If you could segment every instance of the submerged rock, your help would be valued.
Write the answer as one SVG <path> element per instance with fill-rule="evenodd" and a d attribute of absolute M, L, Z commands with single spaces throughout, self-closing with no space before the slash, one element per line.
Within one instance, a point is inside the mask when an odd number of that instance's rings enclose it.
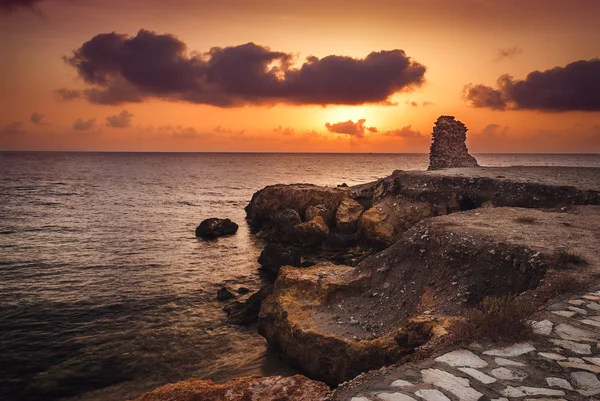
<path fill-rule="evenodd" d="M 225 287 L 223 287 L 217 291 L 217 299 L 220 301 L 224 301 L 229 300 L 235 298 L 235 295 Z"/>
<path fill-rule="evenodd" d="M 280 268 L 287 265 L 291 266 L 300 267 L 302 260 L 301 256 L 298 252 L 291 248 L 287 248 L 277 244 L 267 244 L 259 256 L 258 261 L 262 268 L 275 275 L 279 273 Z"/>
<path fill-rule="evenodd" d="M 260 289 L 260 290 L 253 294 L 245 301 L 236 301 L 225 307 L 224 309 L 228 316 L 227 323 L 238 325 L 249 325 L 257 321 L 262 302 L 272 293 L 273 287 L 270 285 Z"/>
<path fill-rule="evenodd" d="M 252 400 L 269 401 L 321 401 L 330 389 L 323 383 L 317 382 L 300 375 L 289 377 L 274 376 L 268 377 L 260 377 L 254 376 L 236 379 L 220 384 L 207 380 L 190 379 L 173 384 L 163 386 L 141 396 L 133 401 L 199 401 L 203 400 L 218 401 L 248 401 Z"/>
<path fill-rule="evenodd" d="M 337 210 L 335 218 L 336 218 L 336 226 L 338 230 L 344 233 L 350 234 L 356 232 L 358 225 L 358 221 L 364 209 L 364 208 L 361 204 L 354 200 L 349 198 L 344 198 L 341 202 Z"/>
<path fill-rule="evenodd" d="M 199 226 L 197 227 L 195 232 L 197 237 L 208 238 L 216 238 L 222 236 L 228 235 L 232 235 L 236 233 L 238 229 L 238 225 L 229 219 L 210 218 L 201 222 Z"/>
<path fill-rule="evenodd" d="M 432 142 L 430 150 L 430 170 L 455 167 L 471 167 L 478 166 L 476 159 L 469 154 L 466 144 L 466 136 L 467 128 L 463 123 L 457 120 L 452 116 L 442 116 L 436 121 L 432 136 Z"/>

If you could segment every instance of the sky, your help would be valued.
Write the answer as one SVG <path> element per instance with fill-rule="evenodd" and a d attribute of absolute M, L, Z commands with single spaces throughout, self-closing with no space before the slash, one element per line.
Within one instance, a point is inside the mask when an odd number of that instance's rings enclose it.
<path fill-rule="evenodd" d="M 469 127 L 467 144 L 473 153 L 600 153 L 600 1 L 592 0 L 221 0 L 0 0 L 0 150 L 257 152 L 348 152 L 427 153 L 434 123 L 440 115 L 452 115 Z"/>

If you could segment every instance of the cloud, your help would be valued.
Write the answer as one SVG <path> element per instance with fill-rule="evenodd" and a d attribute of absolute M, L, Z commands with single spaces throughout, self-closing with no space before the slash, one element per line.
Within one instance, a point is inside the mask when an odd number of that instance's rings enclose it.
<path fill-rule="evenodd" d="M 22 135 L 26 133 L 26 131 L 25 131 L 21 128 L 23 124 L 22 122 L 15 122 L 8 124 L 0 129 L 0 135 Z"/>
<path fill-rule="evenodd" d="M 464 98 L 470 102 L 473 107 L 485 107 L 497 110 L 535 110 L 545 112 L 591 111 L 600 111 L 600 59 L 575 61 L 563 67 L 557 67 L 548 70 L 531 72 L 524 80 L 515 80 L 511 75 L 502 75 L 497 82 L 498 89 L 483 85 L 467 85 L 464 89 Z"/>
<path fill-rule="evenodd" d="M 199 132 L 196 128 L 189 126 L 186 127 L 179 125 L 174 126 L 170 125 L 160 126 L 157 129 L 157 133 L 162 136 L 169 136 L 178 139 L 182 139 L 186 140 L 191 139 L 203 138 L 213 136 L 209 133 L 203 133 Z"/>
<path fill-rule="evenodd" d="M 294 128 L 290 127 L 287 127 L 283 128 L 280 124 L 277 128 L 273 129 L 273 131 L 285 136 L 294 135 L 295 131 Z"/>
<path fill-rule="evenodd" d="M 95 125 L 95 119 L 84 120 L 80 118 L 79 118 L 74 122 L 73 127 L 73 129 L 79 131 L 86 131 L 92 129 Z"/>
<path fill-rule="evenodd" d="M 43 0 L 0 0 L 0 13 L 8 14 L 16 11 L 21 8 L 26 9 L 34 10 L 34 6 Z"/>
<path fill-rule="evenodd" d="M 107 126 L 118 128 L 123 128 L 130 127 L 132 118 L 134 115 L 125 110 L 118 114 L 119 115 L 109 116 L 106 118 L 107 122 Z"/>
<path fill-rule="evenodd" d="M 364 125 L 367 119 L 360 119 L 355 123 L 351 120 L 344 122 L 340 122 L 332 124 L 328 122 L 325 125 L 328 131 L 338 134 L 342 134 L 360 138 L 364 137 L 366 130 L 373 133 L 378 131 L 376 127 L 367 127 Z"/>
<path fill-rule="evenodd" d="M 482 130 L 481 135 L 485 136 L 489 138 L 495 138 L 502 137 L 506 136 L 506 135 L 508 128 L 507 126 L 502 127 L 502 126 L 498 124 L 492 123 L 493 124 L 489 124 Z"/>
<path fill-rule="evenodd" d="M 420 138 L 424 137 L 421 133 L 420 131 L 414 130 L 412 129 L 412 125 L 408 125 L 400 129 L 393 130 L 385 132 L 384 135 L 388 136 L 392 136 L 404 138 Z"/>
<path fill-rule="evenodd" d="M 45 116 L 42 114 L 35 112 L 31 114 L 30 119 L 35 125 L 44 125 L 43 120 Z"/>
<path fill-rule="evenodd" d="M 344 104 L 353 105 L 368 103 L 389 103 L 389 98 L 396 92 L 411 90 L 423 84 L 426 67 L 414 61 L 401 50 L 373 52 L 361 59 L 332 55 L 321 58 L 310 56 L 298 67 L 294 67 L 295 58 L 294 54 L 277 51 L 252 43 L 228 47 L 215 47 L 203 54 L 188 51 L 186 44 L 173 35 L 141 30 L 135 36 L 113 33 L 99 34 L 74 51 L 72 55 L 64 58 L 65 62 L 75 69 L 89 88 L 79 91 L 61 88 L 56 92 L 62 99 L 84 98 L 93 103 L 106 104 L 119 104 L 157 98 L 223 107 L 233 107 L 247 105 L 270 105 L 278 103 L 315 105 Z"/>
<path fill-rule="evenodd" d="M 71 100 L 78 99 L 84 97 L 82 91 L 78 90 L 72 90 L 65 88 L 61 88 L 54 91 L 57 96 L 60 100 Z"/>
<path fill-rule="evenodd" d="M 496 56 L 493 61 L 500 61 L 504 59 L 511 59 L 515 58 L 521 54 L 522 54 L 523 50 L 521 48 L 517 47 L 509 47 L 511 48 L 498 49 L 497 52 Z"/>
<path fill-rule="evenodd" d="M 428 101 L 424 101 L 422 104 L 423 107 L 425 107 L 433 105 L 435 103 Z"/>

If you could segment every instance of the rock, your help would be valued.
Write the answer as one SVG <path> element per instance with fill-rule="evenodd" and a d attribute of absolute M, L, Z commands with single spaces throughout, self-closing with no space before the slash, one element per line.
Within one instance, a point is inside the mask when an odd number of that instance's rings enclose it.
<path fill-rule="evenodd" d="M 432 389 L 422 389 L 424 390 L 419 390 L 415 392 L 415 396 L 416 395 L 426 401 L 451 401 L 451 400 L 438 390 Z"/>
<path fill-rule="evenodd" d="M 485 367 L 489 364 L 478 356 L 470 351 L 464 349 L 460 349 L 445 354 L 434 359 L 438 362 L 443 362 L 451 366 L 456 367 L 462 367 L 481 368 Z"/>
<path fill-rule="evenodd" d="M 455 376 L 450 373 L 437 369 L 427 369 L 420 372 L 422 373 L 423 382 L 434 385 L 453 394 L 461 400 L 464 401 L 479 401 L 483 395 L 471 387 L 469 380 L 464 378 Z"/>
<path fill-rule="evenodd" d="M 284 266 L 293 266 L 298 267 L 301 265 L 302 261 L 300 254 L 293 249 L 284 247 L 277 244 L 267 244 L 259 256 L 258 261 L 262 268 L 276 275 L 278 274 L 281 267 Z"/>
<path fill-rule="evenodd" d="M 243 295 L 248 293 L 251 291 L 247 288 L 245 287 L 239 287 L 236 292 L 241 295 Z"/>
<path fill-rule="evenodd" d="M 239 325 L 248 325 L 257 321 L 262 303 L 273 291 L 273 287 L 270 285 L 262 288 L 258 291 L 250 296 L 247 300 L 242 302 L 236 301 L 224 308 L 225 311 L 228 317 L 227 321 L 232 324 Z"/>
<path fill-rule="evenodd" d="M 295 234 L 295 227 L 302 222 L 299 214 L 296 210 L 292 209 L 285 209 L 275 213 L 272 218 L 272 222 L 280 237 L 271 239 L 280 239 L 285 242 L 295 242 L 296 239 Z"/>
<path fill-rule="evenodd" d="M 489 376 L 478 370 L 473 368 L 459 368 L 460 371 L 467 374 L 483 384 L 489 384 L 493 383 L 497 381 L 498 380 L 493 377 Z"/>
<path fill-rule="evenodd" d="M 359 237 L 358 233 L 350 234 L 334 233 L 330 233 L 321 245 L 322 249 L 327 250 L 337 251 L 344 250 L 351 247 L 355 246 L 359 241 Z"/>
<path fill-rule="evenodd" d="M 361 237 L 367 242 L 388 246 L 394 242 L 394 227 L 391 223 L 387 221 L 388 217 L 386 213 L 375 208 L 371 208 L 361 215 L 359 224 Z"/>
<path fill-rule="evenodd" d="M 587 372 L 573 372 L 570 374 L 571 378 L 571 383 L 578 389 L 581 394 L 590 396 L 591 395 L 595 395 L 600 393 L 600 382 L 595 374 Z"/>
<path fill-rule="evenodd" d="M 364 208 L 361 204 L 354 200 L 349 198 L 345 198 L 340 203 L 335 216 L 337 229 L 344 233 L 350 234 L 355 232 L 358 227 L 358 222 Z"/>
<path fill-rule="evenodd" d="M 567 349 L 577 354 L 584 355 L 588 355 L 592 354 L 591 350 L 591 346 L 588 344 L 584 344 L 573 341 L 566 340 L 550 339 L 550 342 L 565 349 Z"/>
<path fill-rule="evenodd" d="M 307 222 L 301 223 L 295 226 L 295 231 L 296 237 L 299 243 L 304 246 L 316 246 L 322 243 L 329 233 L 329 229 L 321 216 L 317 216 Z"/>
<path fill-rule="evenodd" d="M 429 170 L 457 167 L 469 167 L 478 166 L 476 159 L 469 154 L 466 145 L 466 135 L 467 129 L 465 125 L 451 116 L 440 116 L 436 122 L 433 131 L 430 152 L 430 161 Z"/>
<path fill-rule="evenodd" d="M 201 222 L 199 226 L 196 229 L 195 233 L 197 237 L 206 238 L 216 238 L 222 236 L 228 235 L 232 235 L 236 233 L 238 229 L 238 225 L 229 219 L 210 218 Z"/>
<path fill-rule="evenodd" d="M 500 392 L 503 396 L 511 398 L 514 397 L 516 398 L 528 396 L 563 396 L 566 394 L 561 390 L 557 390 L 524 386 L 515 387 L 511 386 L 506 386 L 508 387 Z"/>
<path fill-rule="evenodd" d="M 528 353 L 535 350 L 535 346 L 534 348 L 531 344 L 525 343 L 518 343 L 499 349 L 494 349 L 483 352 L 484 355 L 496 356 L 501 357 L 513 357 Z"/>
<path fill-rule="evenodd" d="M 201 400 L 222 401 L 243 401 L 250 400 L 273 401 L 321 401 L 329 390 L 325 384 L 311 380 L 301 375 L 297 375 L 289 377 L 274 376 L 270 377 L 261 377 L 253 376 L 231 380 L 221 385 L 208 380 L 189 379 L 178 383 L 165 385 L 141 396 L 133 401 L 197 401 Z"/>
<path fill-rule="evenodd" d="M 336 210 L 342 199 L 348 197 L 349 189 L 341 188 L 332 188 L 306 184 L 280 185 L 268 186 L 254 194 L 251 201 L 245 209 L 247 214 L 248 221 L 254 231 L 258 231 L 271 223 L 276 212 L 287 209 L 295 210 L 300 216 L 304 216 L 309 207 L 319 205 L 332 212 Z"/>
<path fill-rule="evenodd" d="M 235 298 L 234 294 L 229 291 L 226 287 L 223 287 L 217 291 L 217 299 L 220 301 L 224 301 L 229 300 Z"/>
<path fill-rule="evenodd" d="M 541 320 L 543 321 L 532 322 L 533 333 L 541 335 L 548 336 L 551 334 L 553 326 L 552 322 L 548 320 Z"/>
<path fill-rule="evenodd" d="M 323 220 L 327 226 L 331 226 L 334 221 L 334 215 L 335 215 L 334 211 L 329 209 L 324 205 L 318 205 L 314 206 L 309 206 L 304 213 L 305 221 L 310 221 L 318 216 L 322 217 Z"/>

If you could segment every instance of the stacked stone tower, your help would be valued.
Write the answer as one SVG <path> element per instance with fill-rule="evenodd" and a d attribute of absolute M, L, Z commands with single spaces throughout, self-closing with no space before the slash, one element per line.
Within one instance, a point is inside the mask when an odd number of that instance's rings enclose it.
<path fill-rule="evenodd" d="M 440 116 L 436 122 L 433 131 L 430 152 L 430 161 L 429 170 L 456 167 L 469 167 L 478 166 L 476 159 L 469 154 L 465 141 L 467 129 L 463 123 L 457 120 L 452 116 Z"/>

